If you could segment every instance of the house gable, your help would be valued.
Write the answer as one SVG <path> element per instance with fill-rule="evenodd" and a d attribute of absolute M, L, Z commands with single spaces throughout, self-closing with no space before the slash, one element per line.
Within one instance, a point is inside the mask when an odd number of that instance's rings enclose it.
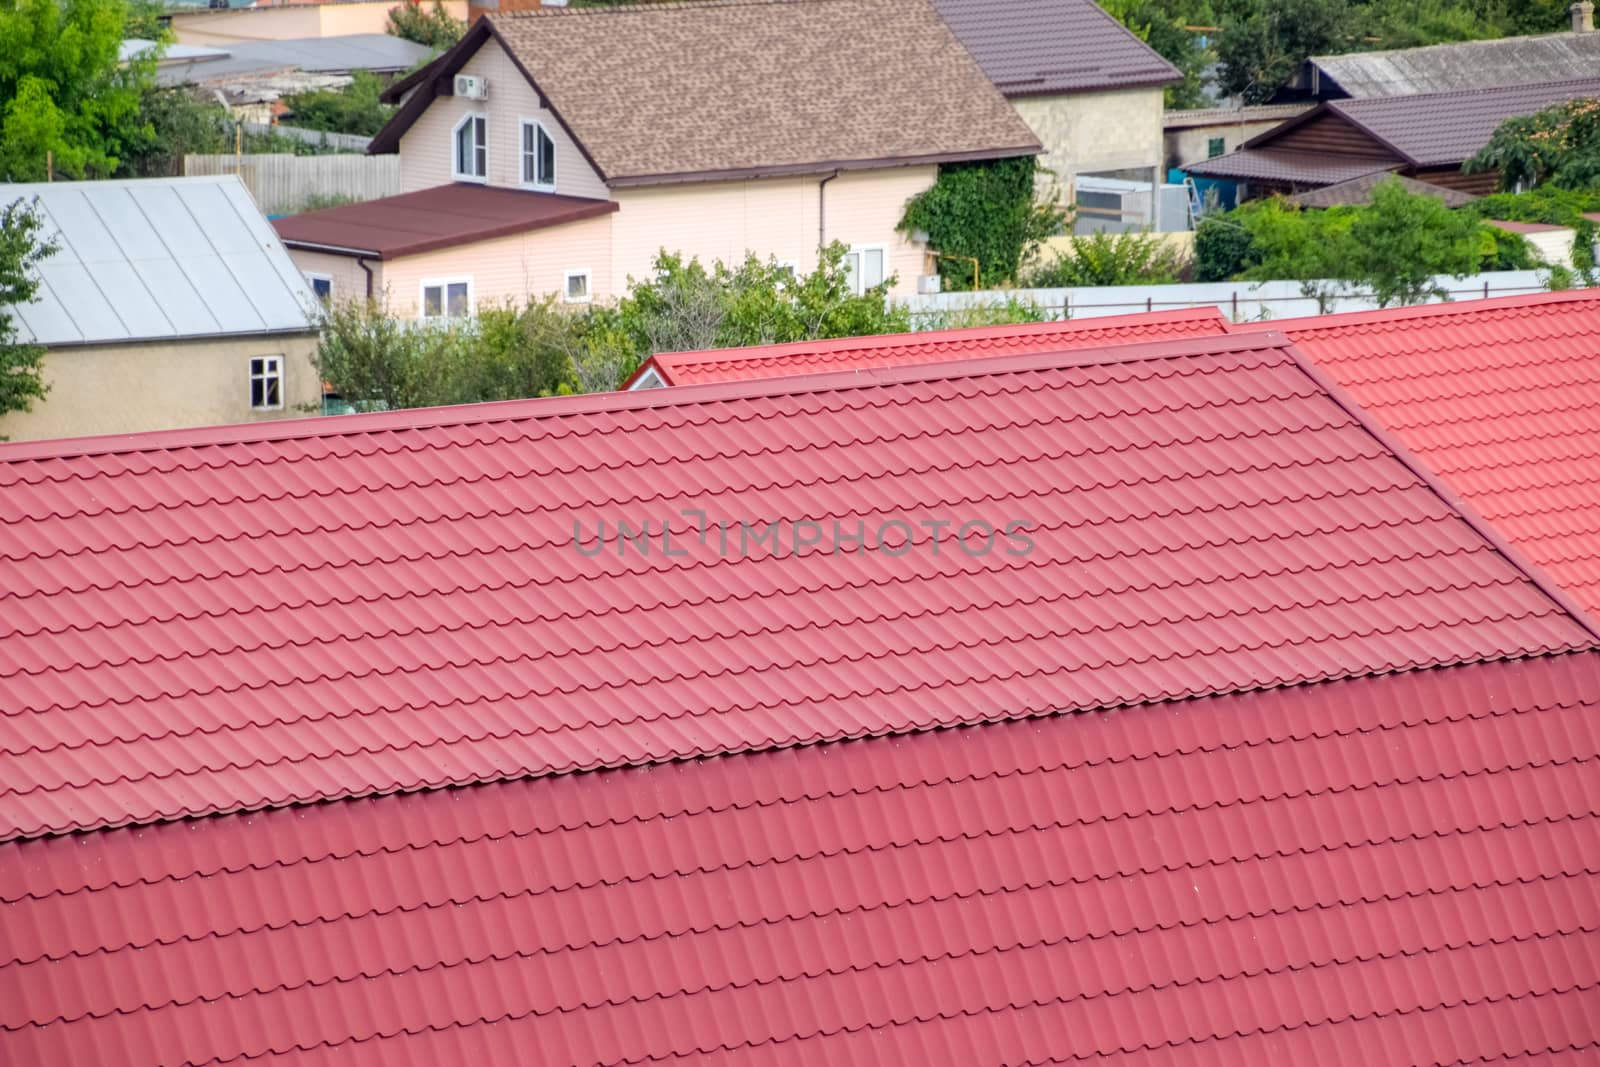
<path fill-rule="evenodd" d="M 1295 151 L 1347 158 L 1400 161 L 1400 154 L 1345 117 L 1331 110 L 1320 110 L 1308 113 L 1301 119 L 1290 121 L 1247 142 L 1249 147 Z"/>
<path fill-rule="evenodd" d="M 392 137 L 393 149 L 378 146 L 384 134 L 374 141 L 373 151 L 399 151 L 403 191 L 409 192 L 457 181 L 453 160 L 455 130 L 466 115 L 479 114 L 487 118 L 487 185 L 515 188 L 534 188 L 522 181 L 522 123 L 537 122 L 555 143 L 556 179 L 553 187 L 541 186 L 541 190 L 564 195 L 600 199 L 610 198 L 608 187 L 583 148 L 492 31 L 471 34 L 460 53 L 450 52 L 437 63 L 430 83 L 426 77 L 417 84 L 405 109 L 418 108 L 414 120 Z M 456 73 L 483 77 L 488 87 L 485 99 L 469 99 L 448 93 Z"/>

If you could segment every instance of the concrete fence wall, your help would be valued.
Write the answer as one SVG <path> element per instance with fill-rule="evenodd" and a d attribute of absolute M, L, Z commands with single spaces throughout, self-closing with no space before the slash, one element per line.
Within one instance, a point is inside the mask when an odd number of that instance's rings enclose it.
<path fill-rule="evenodd" d="M 1001 306 L 1012 300 L 1033 303 L 1055 318 L 1083 318 L 1215 305 L 1234 322 L 1262 321 L 1320 314 L 1317 300 L 1306 296 L 1299 281 L 1270 281 L 1258 283 L 1234 282 L 1088 288 L 998 290 L 910 296 L 897 300 L 909 309 L 915 328 L 935 328 L 951 313 L 982 306 Z M 1546 272 L 1531 270 L 1484 273 L 1459 280 L 1444 275 L 1436 280 L 1454 301 L 1544 291 Z M 1345 290 L 1330 302 L 1326 312 L 1370 310 L 1378 306 L 1367 292 Z"/>
<path fill-rule="evenodd" d="M 254 134 L 274 134 L 331 149 L 349 152 L 364 152 L 371 141 L 370 137 L 307 129 L 287 125 L 246 122 L 244 125 L 246 132 Z"/>
<path fill-rule="evenodd" d="M 239 173 L 261 210 L 268 215 L 292 214 L 304 210 L 311 199 L 335 196 L 367 200 L 400 193 L 400 160 L 398 154 L 378 156 L 352 155 L 298 156 L 287 154 L 249 154 L 239 157 L 228 155 L 189 155 L 184 158 L 184 175 L 215 175 Z"/>

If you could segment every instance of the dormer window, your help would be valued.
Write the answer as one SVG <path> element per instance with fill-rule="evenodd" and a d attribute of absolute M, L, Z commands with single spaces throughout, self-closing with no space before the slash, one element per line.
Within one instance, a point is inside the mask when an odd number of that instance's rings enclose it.
<path fill-rule="evenodd" d="M 523 120 L 521 128 L 521 151 L 522 183 L 530 187 L 553 190 L 556 182 L 556 153 L 554 140 L 542 124 L 533 120 Z"/>
<path fill-rule="evenodd" d="M 487 118 L 478 114 L 469 114 L 455 128 L 454 141 L 453 178 L 466 181 L 485 181 L 487 177 Z"/>

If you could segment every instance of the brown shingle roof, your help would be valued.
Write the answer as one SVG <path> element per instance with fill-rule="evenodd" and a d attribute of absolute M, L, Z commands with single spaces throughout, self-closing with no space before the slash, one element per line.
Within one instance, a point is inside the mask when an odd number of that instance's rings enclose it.
<path fill-rule="evenodd" d="M 1471 194 L 1385 172 L 1377 172 L 1289 197 L 1290 201 L 1308 209 L 1371 204 L 1373 190 L 1382 180 L 1398 180 L 1406 191 L 1414 195 L 1427 195 L 1439 200 L 1449 207 L 1458 207 L 1478 199 Z"/>
<path fill-rule="evenodd" d="M 502 42 L 577 140 L 604 179 L 615 185 L 822 171 L 843 168 L 1004 157 L 1037 153 L 1039 142 L 926 0 L 714 0 L 708 2 L 558 10 L 485 18 L 427 74 L 401 82 L 401 89 L 418 86 L 417 95 L 374 141 L 371 152 L 395 152 L 399 137 L 427 104 L 441 74 L 449 73 L 492 37 Z"/>
<path fill-rule="evenodd" d="M 1046 95 L 1101 89 L 1164 86 L 1181 80 L 1181 72 L 1090 0 L 933 0 L 936 9 L 996 85 L 1009 97 Z"/>
<path fill-rule="evenodd" d="M 536 230 L 606 214 L 618 209 L 616 202 L 459 183 L 272 220 L 281 240 L 288 246 L 364 256 L 385 260 Z"/>

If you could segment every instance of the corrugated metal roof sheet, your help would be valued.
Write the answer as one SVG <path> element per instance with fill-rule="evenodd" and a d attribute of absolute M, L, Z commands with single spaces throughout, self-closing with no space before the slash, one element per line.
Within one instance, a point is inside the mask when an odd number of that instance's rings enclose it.
<path fill-rule="evenodd" d="M 389 259 L 543 229 L 618 211 L 617 202 L 466 183 L 456 183 L 274 219 L 271 223 L 285 243 L 292 247 L 365 254 L 380 259 Z"/>
<path fill-rule="evenodd" d="M 1301 185 L 1331 185 L 1374 174 L 1387 173 L 1399 167 L 1400 162 L 1341 156 L 1284 149 L 1244 147 L 1223 155 L 1183 165 L 1182 169 L 1189 173 L 1209 176 L 1286 182 Z"/>
<path fill-rule="evenodd" d="M 1380 97 L 1469 90 L 1592 77 L 1600 65 L 1600 34 L 1558 34 L 1451 43 L 1396 50 L 1313 57 L 1307 61 L 1351 97 Z"/>
<path fill-rule="evenodd" d="M 436 53 L 434 49 L 385 33 L 264 41 L 241 41 L 229 45 L 226 50 L 188 57 L 169 48 L 157 73 L 158 84 L 205 83 L 260 71 L 287 69 L 339 74 L 365 70 L 384 72 L 408 71 Z"/>
<path fill-rule="evenodd" d="M 1322 106 L 1339 114 L 1401 153 L 1412 164 L 1422 166 L 1457 164 L 1475 155 L 1488 141 L 1498 126 L 1508 118 L 1532 114 L 1562 101 L 1600 96 L 1600 73 L 1587 78 L 1530 85 L 1517 85 L 1442 93 L 1330 101 Z M 1272 135 L 1271 131 L 1252 141 L 1252 145 L 1265 144 Z"/>
<path fill-rule="evenodd" d="M 1456 513 L 1269 333 L 923 367 L 128 437 L 0 446 L 0 690 L 0 837 L 841 739 L 1593 646 L 1593 636 Z M 622 545 L 616 522 L 655 530 L 650 553 Z M 794 545 L 802 521 L 828 524 L 812 544 Z M 960 524 L 1021 528 L 1033 545 Z"/>
<path fill-rule="evenodd" d="M 1180 71 L 1090 0 L 934 0 L 934 7 L 1001 92 L 1009 96 L 1027 96 L 1171 84 L 1181 80 Z"/>
<path fill-rule="evenodd" d="M 491 1067 L 664 1063 L 960 1067 L 1081 1062 L 1321 1067 L 1380 1063 L 1593 1062 L 1600 1051 L 1600 813 L 1592 769 L 1600 759 L 1600 663 L 1584 653 L 877 739 L 0 844 L 0 1060 L 9 1064 L 477 1065 Z"/>
<path fill-rule="evenodd" d="M 1218 308 L 1204 308 L 1098 318 L 809 341 L 764 346 L 657 354 L 645 362 L 629 379 L 629 385 L 652 372 L 669 386 L 942 362 L 977 357 L 1074 350 L 1137 341 L 1153 341 L 1188 336 L 1209 336 L 1225 332 L 1225 321 Z"/>
<path fill-rule="evenodd" d="M 314 331 L 317 302 L 242 182 L 231 176 L 0 185 L 0 201 L 36 198 L 60 250 L 40 263 L 41 288 L 33 303 L 15 308 L 22 339 L 49 346 Z"/>
<path fill-rule="evenodd" d="M 1600 292 L 1578 290 L 1274 322 L 1329 373 L 1527 556 L 1542 567 L 1596 618 L 1600 618 L 1600 342 Z"/>

